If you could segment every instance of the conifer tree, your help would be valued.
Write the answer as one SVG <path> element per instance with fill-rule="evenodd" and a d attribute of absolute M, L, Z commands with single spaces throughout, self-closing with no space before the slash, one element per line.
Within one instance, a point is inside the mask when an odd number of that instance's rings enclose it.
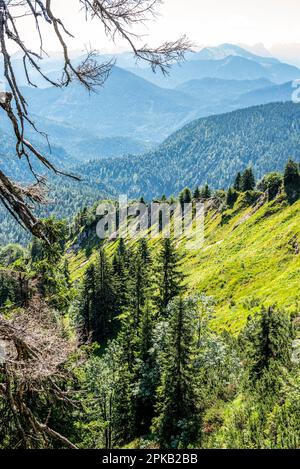
<path fill-rule="evenodd" d="M 235 179 L 233 188 L 237 191 L 241 191 L 242 187 L 242 177 L 240 172 L 238 172 Z"/>
<path fill-rule="evenodd" d="M 118 247 L 113 260 L 113 269 L 115 277 L 116 288 L 116 292 L 118 300 L 118 308 L 120 312 L 121 312 L 129 306 L 130 302 L 130 291 L 131 285 L 129 273 L 130 261 L 130 254 L 126 248 L 125 242 L 123 238 L 121 238 L 118 243 Z"/>
<path fill-rule="evenodd" d="M 100 344 L 108 342 L 106 341 L 113 336 L 117 325 L 114 323 L 114 319 L 117 313 L 117 303 L 115 285 L 114 279 L 111 266 L 108 260 L 104 249 L 101 249 L 99 253 L 95 267 L 95 296 L 94 301 L 95 303 L 92 309 L 92 316 L 91 318 L 93 334 L 93 340 L 99 342 Z"/>
<path fill-rule="evenodd" d="M 255 180 L 252 168 L 251 167 L 246 169 L 242 176 L 241 183 L 241 190 L 242 192 L 251 191 L 255 189 Z"/>
<path fill-rule="evenodd" d="M 147 240 L 144 238 L 142 238 L 139 242 L 138 247 L 140 256 L 143 261 L 147 266 L 147 268 L 150 268 L 152 261 L 151 254 Z"/>
<path fill-rule="evenodd" d="M 138 335 L 138 344 L 136 356 L 137 360 L 136 364 L 137 368 L 136 372 L 137 390 L 135 401 L 135 426 L 137 430 L 137 435 L 140 436 L 149 433 L 151 422 L 154 416 L 155 395 L 159 382 L 159 378 L 158 367 L 152 350 L 153 344 L 153 328 L 154 322 L 153 307 L 150 301 L 148 301 L 143 310 Z"/>
<path fill-rule="evenodd" d="M 201 195 L 199 187 L 197 186 L 195 190 L 193 195 L 193 199 L 198 200 L 200 199 Z"/>
<path fill-rule="evenodd" d="M 194 331 L 193 316 L 189 301 L 179 298 L 170 303 L 169 308 L 169 323 L 167 331 L 166 343 L 165 348 L 160 357 L 161 365 L 161 381 L 158 389 L 157 396 L 158 401 L 156 407 L 157 416 L 154 420 L 153 426 L 153 430 L 159 441 L 161 448 L 177 447 L 180 446 L 185 447 L 189 444 L 194 441 L 197 436 L 197 415 L 194 388 L 193 355 Z"/>
<path fill-rule="evenodd" d="M 146 239 L 141 239 L 138 244 L 134 262 L 131 269 L 132 275 L 132 284 L 133 290 L 131 295 L 132 297 L 132 302 L 134 313 L 134 323 L 135 327 L 138 327 L 140 320 L 143 308 L 144 308 L 148 297 L 151 281 L 151 257 L 147 241 Z"/>
<path fill-rule="evenodd" d="M 226 203 L 228 207 L 233 207 L 237 199 L 238 195 L 235 189 L 233 189 L 230 187 L 227 193 Z"/>
<path fill-rule="evenodd" d="M 183 289 L 182 283 L 183 279 L 183 276 L 179 269 L 179 263 L 180 259 L 175 247 L 174 242 L 169 238 L 162 240 L 162 245 L 158 261 L 158 288 L 159 292 L 158 301 L 159 312 L 164 316 L 166 313 L 166 309 L 170 301 L 180 294 Z"/>
<path fill-rule="evenodd" d="M 283 368 L 289 369 L 291 366 L 291 359 L 293 335 L 294 335 L 292 325 L 290 318 L 285 312 L 279 311 L 271 307 L 262 310 L 260 316 L 250 319 L 245 333 L 246 341 L 245 355 L 248 362 L 250 384 L 259 385 L 266 396 L 274 393 L 279 384 L 279 376 Z"/>
<path fill-rule="evenodd" d="M 69 264 L 66 258 L 64 261 L 63 272 L 66 282 L 68 288 L 70 288 L 71 284 L 71 279 L 70 275 Z"/>
<path fill-rule="evenodd" d="M 284 188 L 287 195 L 288 199 L 291 203 L 295 202 L 300 196 L 300 177 L 299 168 L 298 164 L 291 160 L 289 160 L 285 168 L 284 177 Z"/>
<path fill-rule="evenodd" d="M 190 190 L 189 188 L 185 188 L 180 194 L 179 199 L 180 203 L 183 208 L 184 204 L 191 203 L 192 199 L 192 195 Z"/>
<path fill-rule="evenodd" d="M 94 310 L 96 301 L 95 272 L 95 268 L 93 263 L 87 269 L 84 276 L 81 295 L 80 306 L 80 337 L 83 342 L 87 341 L 91 338 L 92 330 L 92 318 L 94 315 Z"/>
<path fill-rule="evenodd" d="M 211 194 L 211 189 L 209 187 L 207 183 L 202 190 L 201 193 L 201 197 L 205 200 L 207 200 L 211 198 L 212 192 Z"/>

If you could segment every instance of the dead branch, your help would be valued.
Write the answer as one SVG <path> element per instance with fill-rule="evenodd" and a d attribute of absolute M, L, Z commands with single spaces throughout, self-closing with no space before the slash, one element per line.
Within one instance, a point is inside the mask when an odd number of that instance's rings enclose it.
<path fill-rule="evenodd" d="M 29 116 L 28 106 L 17 79 L 14 62 L 8 48 L 8 41 L 12 42 L 23 56 L 23 68 L 29 86 L 36 87 L 31 76 L 31 71 L 37 72 L 45 82 L 52 86 L 59 87 L 68 86 L 72 81 L 76 80 L 90 92 L 103 85 L 108 77 L 114 64 L 113 60 L 101 62 L 99 55 L 94 50 L 88 51 L 80 64 L 76 67 L 72 64 L 67 44 L 67 38 L 74 37 L 63 22 L 53 11 L 51 0 L 0 0 L 0 53 L 3 59 L 5 83 L 8 89 L 0 94 L 0 106 L 5 112 L 11 123 L 16 140 L 16 153 L 19 158 L 25 157 L 25 162 L 38 181 L 38 177 L 34 172 L 30 161 L 31 157 L 40 161 L 49 171 L 78 179 L 75 175 L 67 174 L 55 168 L 48 158 L 41 154 L 33 144 L 26 137 L 26 124 L 39 131 Z M 159 47 L 152 48 L 147 45 L 140 48 L 135 44 L 139 37 L 130 30 L 136 24 L 144 22 L 156 16 L 156 8 L 162 0 L 79 0 L 83 14 L 83 20 L 97 20 L 109 38 L 114 41 L 118 36 L 127 42 L 137 60 L 142 60 L 148 62 L 154 71 L 161 70 L 164 74 L 168 73 L 169 68 L 174 62 L 183 60 L 185 52 L 191 48 L 191 44 L 185 37 L 173 42 L 167 42 Z M 24 197 L 25 191 L 21 192 L 16 189 L 16 185 L 3 174 L 0 178 L 0 197 L 5 206 L 23 226 L 39 237 L 45 238 L 41 223 L 36 219 Z M 63 57 L 62 78 L 54 81 L 42 70 L 42 61 L 46 54 L 44 46 L 47 42 L 44 25 L 51 27 L 60 45 Z M 18 20 L 24 17 L 29 17 L 39 37 L 39 46 L 37 51 L 30 50 L 22 36 L 22 31 Z M 75 0 L 70 7 L 70 18 L 76 6 Z"/>
<path fill-rule="evenodd" d="M 38 298 L 32 303 L 30 308 L 19 313 L 11 321 L 0 319 L 0 338 L 2 346 L 5 345 L 5 355 L 3 363 L 0 363 L 0 392 L 12 416 L 18 438 L 22 447 L 30 448 L 48 446 L 52 440 L 59 441 L 63 447 L 76 448 L 74 444 L 54 429 L 49 426 L 48 418 L 42 423 L 36 412 L 35 406 L 30 407 L 30 401 L 34 402 L 33 395 L 50 402 L 62 401 L 70 404 L 71 400 L 61 388 L 61 383 L 65 381 L 70 375 L 65 366 L 71 353 L 75 350 L 76 345 L 63 337 L 63 333 L 54 315 L 43 301 Z"/>

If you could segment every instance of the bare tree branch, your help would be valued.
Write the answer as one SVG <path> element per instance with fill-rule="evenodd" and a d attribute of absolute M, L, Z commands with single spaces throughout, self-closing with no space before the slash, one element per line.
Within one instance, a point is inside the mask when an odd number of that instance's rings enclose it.
<path fill-rule="evenodd" d="M 41 299 L 34 296 L 28 309 L 24 310 L 11 320 L 0 319 L 0 342 L 5 345 L 5 360 L 0 365 L 0 394 L 5 401 L 13 420 L 19 440 L 19 445 L 26 448 L 31 448 L 48 446 L 48 441 L 55 440 L 60 442 L 63 447 L 76 449 L 76 446 L 65 437 L 49 426 L 48 418 L 42 423 L 35 413 L 35 407 L 30 408 L 30 401 L 34 402 L 33 396 L 38 396 L 46 401 L 53 400 L 60 400 L 69 404 L 71 401 L 65 393 L 60 389 L 60 383 L 71 377 L 65 368 L 65 363 L 77 345 L 63 338 L 63 332 L 46 304 Z"/>
<path fill-rule="evenodd" d="M 34 173 L 31 163 L 31 157 L 37 159 L 47 169 L 57 174 L 61 174 L 80 180 L 76 176 L 68 174 L 57 169 L 26 137 L 26 124 L 32 127 L 38 132 L 34 122 L 30 119 L 26 100 L 18 83 L 14 62 L 9 51 L 8 43 L 12 42 L 17 49 L 23 56 L 23 68 L 29 86 L 36 87 L 31 75 L 32 70 L 37 72 L 44 81 L 50 85 L 61 88 L 69 85 L 75 79 L 90 92 L 94 91 L 105 83 L 114 65 L 114 60 L 101 62 L 99 55 L 95 50 L 87 51 L 85 57 L 77 67 L 72 63 L 68 49 L 67 40 L 74 37 L 60 18 L 53 11 L 51 0 L 0 0 L 0 53 L 3 57 L 4 75 L 8 90 L 0 94 L 0 106 L 5 112 L 11 123 L 16 140 L 16 153 L 19 158 L 24 157 L 38 183 L 40 178 Z M 70 18 L 76 7 L 81 8 L 83 15 L 83 20 L 89 21 L 96 20 L 103 29 L 106 35 L 113 41 L 119 38 L 126 41 L 133 53 L 136 59 L 148 62 L 154 72 L 159 69 L 166 75 L 173 63 L 183 60 L 185 52 L 191 49 L 191 44 L 185 36 L 173 42 L 167 42 L 156 48 L 152 48 L 146 45 L 140 48 L 135 43 L 141 37 L 134 33 L 131 28 L 148 20 L 156 17 L 156 9 L 162 0 L 74 0 L 70 8 Z M 0 178 L 0 198 L 5 205 L 24 226 L 37 236 L 45 238 L 45 234 L 42 223 L 35 218 L 24 197 L 25 193 L 19 190 L 15 184 L 2 174 Z M 60 45 L 63 58 L 62 74 L 60 79 L 54 80 L 45 74 L 42 67 L 42 61 L 46 54 L 44 45 L 48 43 L 45 25 L 52 29 Z M 18 20 L 25 17 L 31 18 L 33 27 L 37 32 L 39 39 L 39 46 L 38 51 L 30 50 L 22 36 L 22 30 Z"/>

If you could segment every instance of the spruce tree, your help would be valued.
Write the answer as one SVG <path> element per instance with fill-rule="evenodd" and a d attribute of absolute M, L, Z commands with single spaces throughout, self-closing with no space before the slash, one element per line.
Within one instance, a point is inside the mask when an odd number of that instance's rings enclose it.
<path fill-rule="evenodd" d="M 299 168 L 298 164 L 291 160 L 289 160 L 285 168 L 284 177 L 284 188 L 288 198 L 289 202 L 293 203 L 294 202 L 300 197 L 300 177 Z"/>
<path fill-rule="evenodd" d="M 138 251 L 140 256 L 142 260 L 148 268 L 150 268 L 152 263 L 152 259 L 151 254 L 147 240 L 144 238 L 143 238 L 139 241 L 138 246 Z"/>
<path fill-rule="evenodd" d="M 96 301 L 95 278 L 95 268 L 92 263 L 87 269 L 84 276 L 81 294 L 81 297 L 79 311 L 80 315 L 79 319 L 80 325 L 80 339 L 83 343 L 87 341 L 91 338 L 92 330 L 92 317 L 94 316 L 94 312 Z"/>
<path fill-rule="evenodd" d="M 135 327 L 139 326 L 142 311 L 145 306 L 149 293 L 151 282 L 151 257 L 148 245 L 146 239 L 139 240 L 138 246 L 136 251 L 135 260 L 132 264 L 131 270 L 132 280 L 132 285 L 131 302 L 133 307 L 134 315 L 134 323 Z"/>
<path fill-rule="evenodd" d="M 71 287 L 71 279 L 70 275 L 69 264 L 67 259 L 64 260 L 63 270 L 63 274 L 65 278 L 68 289 L 69 288 Z"/>
<path fill-rule="evenodd" d="M 192 199 L 192 195 L 190 190 L 189 188 L 185 188 L 180 194 L 179 199 L 181 205 L 183 208 L 184 204 L 186 204 L 191 203 Z"/>
<path fill-rule="evenodd" d="M 98 255 L 95 267 L 95 303 L 92 312 L 92 318 L 91 318 L 93 334 L 93 340 L 101 344 L 106 343 L 108 339 L 113 337 L 116 329 L 116 324 L 113 322 L 117 313 L 117 304 L 116 291 L 112 268 L 108 260 L 104 249 L 101 249 Z"/>
<path fill-rule="evenodd" d="M 193 199 L 198 200 L 200 199 L 201 195 L 199 187 L 197 186 L 195 190 L 193 195 Z"/>
<path fill-rule="evenodd" d="M 269 393 L 273 396 L 279 384 L 279 376 L 284 368 L 289 369 L 291 366 L 291 358 L 293 335 L 294 335 L 292 325 L 290 318 L 285 312 L 279 311 L 271 307 L 263 309 L 260 315 L 250 319 L 246 328 L 244 339 L 246 338 L 245 357 L 248 362 L 249 378 L 251 384 L 257 385 L 262 389 L 265 399 Z"/>
<path fill-rule="evenodd" d="M 157 403 L 156 408 L 157 416 L 154 420 L 153 425 L 153 430 L 158 439 L 161 448 L 178 447 L 186 447 L 196 439 L 197 435 L 197 421 L 196 402 L 194 390 L 193 354 L 194 332 L 194 318 L 190 307 L 189 300 L 183 300 L 179 298 L 169 304 L 169 323 L 167 333 L 165 348 L 160 358 L 161 364 L 161 379 L 157 394 Z"/>
<path fill-rule="evenodd" d="M 137 391 L 135 401 L 135 416 L 137 435 L 141 436 L 149 433 L 151 422 L 154 416 L 155 395 L 159 382 L 159 377 L 158 368 L 152 348 L 153 346 L 153 329 L 155 318 L 153 313 L 154 309 L 150 301 L 149 300 L 142 311 L 142 315 L 138 332 L 137 351 L 136 355 L 137 359 L 136 364 L 136 373 Z"/>
<path fill-rule="evenodd" d="M 211 189 L 209 187 L 207 183 L 202 190 L 201 193 L 201 197 L 205 200 L 207 200 L 211 198 L 212 192 L 211 194 Z"/>
<path fill-rule="evenodd" d="M 238 172 L 235 179 L 233 188 L 237 191 L 241 191 L 242 187 L 242 177 L 240 172 Z"/>
<path fill-rule="evenodd" d="M 161 315 L 166 315 L 166 309 L 170 301 L 180 294 L 183 289 L 182 283 L 183 279 L 183 276 L 179 269 L 179 263 L 180 259 L 175 247 L 174 243 L 175 242 L 168 238 L 163 240 L 158 261 L 158 270 L 157 274 L 159 295 L 158 296 L 158 306 Z"/>
<path fill-rule="evenodd" d="M 255 189 L 255 180 L 252 168 L 247 168 L 243 174 L 242 176 L 241 183 L 241 190 L 242 192 L 251 191 Z"/>
<path fill-rule="evenodd" d="M 130 264 L 130 253 L 126 248 L 125 241 L 121 238 L 119 241 L 117 249 L 113 259 L 113 270 L 115 278 L 116 291 L 118 300 L 118 306 L 119 312 L 123 311 L 129 306 L 130 302 L 130 297 L 131 281 L 129 272 Z"/>
<path fill-rule="evenodd" d="M 238 195 L 235 189 L 229 188 L 228 192 L 227 193 L 226 203 L 230 208 L 233 207 L 237 199 Z"/>

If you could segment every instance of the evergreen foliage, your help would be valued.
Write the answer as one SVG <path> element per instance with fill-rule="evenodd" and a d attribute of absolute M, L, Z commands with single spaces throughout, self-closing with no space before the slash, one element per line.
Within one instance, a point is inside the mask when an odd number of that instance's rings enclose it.
<path fill-rule="evenodd" d="M 288 199 L 291 203 L 295 202 L 300 196 L 300 178 L 299 165 L 293 161 L 289 160 L 285 168 L 284 177 L 284 188 L 287 195 Z"/>
<path fill-rule="evenodd" d="M 158 415 L 154 420 L 153 431 L 157 436 L 161 447 L 167 448 L 170 447 L 176 448 L 181 447 L 185 448 L 190 443 L 195 441 L 197 437 L 197 419 L 199 424 L 200 420 L 196 410 L 196 403 L 194 385 L 195 385 L 193 363 L 194 325 L 193 326 L 194 317 L 193 313 L 194 311 L 190 301 L 179 298 L 169 304 L 167 315 L 168 317 L 168 322 L 164 344 L 164 348 L 159 356 L 161 378 L 160 385 L 157 392 L 157 399 L 156 412 Z"/>
<path fill-rule="evenodd" d="M 179 269 L 179 265 L 180 259 L 175 248 L 174 242 L 169 237 L 163 240 L 158 259 L 158 288 L 159 294 L 157 300 L 158 307 L 161 315 L 164 316 L 167 314 L 167 307 L 170 301 L 182 293 L 183 289 L 182 280 L 183 282 L 183 276 Z"/>
<path fill-rule="evenodd" d="M 241 180 L 241 189 L 239 189 L 243 192 L 249 191 L 253 191 L 255 187 L 255 180 L 252 168 L 247 168 L 242 175 Z"/>

